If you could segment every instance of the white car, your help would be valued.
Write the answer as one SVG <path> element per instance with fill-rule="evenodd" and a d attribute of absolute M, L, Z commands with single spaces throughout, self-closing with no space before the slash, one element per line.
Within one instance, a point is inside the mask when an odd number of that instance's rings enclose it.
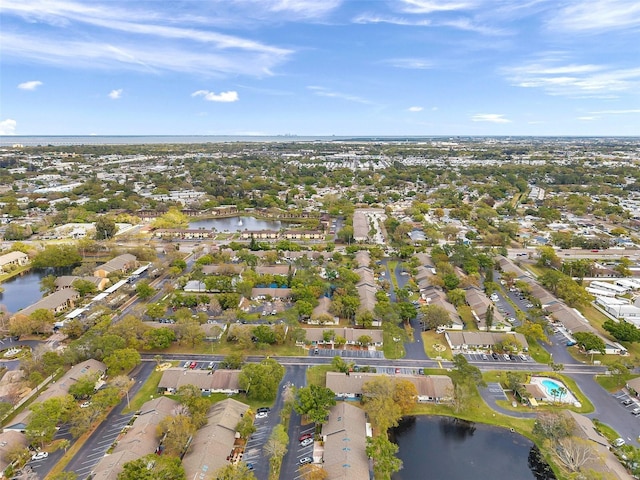
<path fill-rule="evenodd" d="M 32 460 L 40 460 L 48 457 L 48 452 L 38 452 L 31 456 Z"/>
<path fill-rule="evenodd" d="M 313 444 L 314 442 L 313 438 L 306 438 L 300 442 L 300 446 L 305 447 L 306 447 Z"/>
<path fill-rule="evenodd" d="M 92 404 L 92 402 L 90 401 L 86 401 L 84 402 L 79 406 L 82 408 L 87 408 L 91 406 Z"/>
<path fill-rule="evenodd" d="M 269 415 L 268 414 L 267 412 L 258 412 L 255 417 L 256 419 L 265 418 Z"/>

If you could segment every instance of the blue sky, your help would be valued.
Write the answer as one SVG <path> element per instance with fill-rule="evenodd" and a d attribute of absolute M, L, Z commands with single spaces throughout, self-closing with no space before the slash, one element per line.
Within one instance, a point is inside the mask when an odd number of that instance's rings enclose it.
<path fill-rule="evenodd" d="M 640 2 L 634 0 L 199 0 L 193 1 L 3 0 L 0 4 L 0 134 L 35 135 L 249 135 L 640 135 Z"/>

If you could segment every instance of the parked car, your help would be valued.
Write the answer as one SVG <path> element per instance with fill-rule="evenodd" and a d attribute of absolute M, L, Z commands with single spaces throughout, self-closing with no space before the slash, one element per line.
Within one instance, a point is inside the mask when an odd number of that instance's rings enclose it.
<path fill-rule="evenodd" d="M 634 403 L 632 399 L 628 398 L 621 402 L 623 406 L 628 406 Z"/>
<path fill-rule="evenodd" d="M 313 438 L 307 438 L 300 442 L 300 446 L 302 447 L 306 447 L 313 444 L 314 441 Z"/>
<path fill-rule="evenodd" d="M 521 354 L 519 356 L 521 360 L 526 362 L 527 360 L 528 362 L 528 358 L 525 356 L 527 355 Z"/>
<path fill-rule="evenodd" d="M 307 434 L 303 434 L 299 437 L 299 441 L 301 442 L 307 439 L 309 439 L 313 438 L 313 435 L 309 433 L 305 433 Z"/>
<path fill-rule="evenodd" d="M 92 402 L 90 401 L 86 401 L 84 402 L 79 406 L 82 408 L 87 408 L 91 406 L 92 404 Z"/>
<path fill-rule="evenodd" d="M 48 457 L 48 452 L 38 452 L 34 454 L 31 456 L 32 460 L 40 460 Z"/>
<path fill-rule="evenodd" d="M 265 418 L 268 416 L 268 412 L 258 412 L 255 417 L 256 419 Z"/>
<path fill-rule="evenodd" d="M 498 360 L 499 358 L 497 353 L 493 352 L 492 354 L 492 358 L 495 360 Z"/>
<path fill-rule="evenodd" d="M 488 358 L 486 354 L 482 354 L 481 356 L 482 360 L 488 360 Z"/>
<path fill-rule="evenodd" d="M 626 443 L 624 439 L 619 437 L 612 442 L 612 445 L 617 448 L 622 446 Z"/>
<path fill-rule="evenodd" d="M 270 412 L 270 408 L 268 407 L 260 407 L 256 410 L 258 414 L 259 413 L 268 413 Z"/>
<path fill-rule="evenodd" d="M 189 368 L 192 369 L 196 368 L 197 364 L 197 362 L 193 361 L 189 364 Z"/>
<path fill-rule="evenodd" d="M 503 354 L 504 359 L 508 361 L 512 359 L 510 357 L 509 354 L 505 354 L 507 353 Z"/>
<path fill-rule="evenodd" d="M 299 464 L 302 465 L 308 464 L 313 462 L 313 459 L 310 457 L 304 457 L 299 460 Z"/>
<path fill-rule="evenodd" d="M 640 415 L 640 407 L 637 407 L 630 411 L 634 415 Z"/>

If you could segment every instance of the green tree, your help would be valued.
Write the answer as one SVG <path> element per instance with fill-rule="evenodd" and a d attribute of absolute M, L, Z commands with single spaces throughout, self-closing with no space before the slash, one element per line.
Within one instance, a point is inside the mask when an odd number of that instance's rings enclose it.
<path fill-rule="evenodd" d="M 61 421 L 66 420 L 67 416 L 75 405 L 72 395 L 61 396 L 53 397 L 42 402 L 31 405 L 31 413 L 28 419 L 25 431 L 26 436 L 31 443 L 39 445 L 42 448 L 48 443 L 52 441 L 57 430 L 57 426 Z"/>
<path fill-rule="evenodd" d="M 179 457 L 184 451 L 190 439 L 196 431 L 195 426 L 188 415 L 178 414 L 179 415 L 165 417 L 160 423 L 158 427 L 160 432 L 164 437 L 163 445 L 165 446 L 165 454 L 172 456 Z"/>
<path fill-rule="evenodd" d="M 146 300 L 152 297 L 155 291 L 149 284 L 147 280 L 140 280 L 136 285 L 136 293 L 141 300 Z"/>
<path fill-rule="evenodd" d="M 394 401 L 395 389 L 394 383 L 391 378 L 384 376 L 377 376 L 364 383 L 362 390 L 362 400 L 364 408 L 372 424 L 381 435 L 385 434 L 389 428 L 397 426 L 402 414 L 402 408 Z"/>
<path fill-rule="evenodd" d="M 268 358 L 257 364 L 248 364 L 243 366 L 239 378 L 240 388 L 246 392 L 248 398 L 258 400 L 269 401 L 274 399 L 276 395 L 278 386 L 284 374 L 284 367 L 275 360 Z"/>
<path fill-rule="evenodd" d="M 366 450 L 367 456 L 373 459 L 374 463 L 374 470 L 375 478 L 379 480 L 390 479 L 393 473 L 398 472 L 402 467 L 402 461 L 395 456 L 398 451 L 398 446 L 390 441 L 385 433 L 372 437 L 367 437 L 367 443 Z"/>
<path fill-rule="evenodd" d="M 145 314 L 152 320 L 157 320 L 163 317 L 166 311 L 166 306 L 161 303 L 152 303 L 147 305 Z"/>
<path fill-rule="evenodd" d="M 85 399 L 91 396 L 95 391 L 95 387 L 98 376 L 98 373 L 89 373 L 78 378 L 76 382 L 69 387 L 68 392 L 76 399 Z"/>
<path fill-rule="evenodd" d="M 72 287 L 83 297 L 87 295 L 94 294 L 97 292 L 97 287 L 94 283 L 87 280 L 81 279 L 77 279 L 72 283 Z"/>
<path fill-rule="evenodd" d="M 212 478 L 216 480 L 257 480 L 254 474 L 248 467 L 245 462 L 241 462 L 236 464 L 228 464 L 221 468 L 215 472 Z"/>
<path fill-rule="evenodd" d="M 466 295 L 464 290 L 459 288 L 447 291 L 447 301 L 457 307 L 461 306 L 466 304 Z"/>
<path fill-rule="evenodd" d="M 467 359 L 461 354 L 456 354 L 453 358 L 454 369 L 456 380 L 461 383 L 473 384 L 479 386 L 485 386 L 485 383 L 482 377 L 482 374 L 479 368 L 468 363 Z"/>
<path fill-rule="evenodd" d="M 577 332 L 573 334 L 577 342 L 583 349 L 586 353 L 592 352 L 596 352 L 604 354 L 606 349 L 606 346 L 602 338 L 593 333 L 587 332 Z"/>
<path fill-rule="evenodd" d="M 301 415 L 306 415 L 309 420 L 318 424 L 324 423 L 332 406 L 336 405 L 335 394 L 331 389 L 313 384 L 307 387 L 303 387 L 297 390 L 294 406 L 295 411 Z"/>
<path fill-rule="evenodd" d="M 634 342 L 640 342 L 640 330 L 634 325 L 623 320 L 618 321 L 606 320 L 603 325 L 604 329 L 608 331 L 617 341 Z"/>
<path fill-rule="evenodd" d="M 141 356 L 137 351 L 131 348 L 123 348 L 125 349 L 116 350 L 111 354 L 103 359 L 103 361 L 108 368 L 111 376 L 123 372 L 128 372 L 141 362 Z"/>
<path fill-rule="evenodd" d="M 144 337 L 145 339 L 144 348 L 153 350 L 156 349 L 166 349 L 176 340 L 176 336 L 173 330 L 165 327 L 153 328 L 145 332 Z"/>
<path fill-rule="evenodd" d="M 179 210 L 175 207 L 170 207 L 168 211 L 164 214 L 153 221 L 152 224 L 153 228 L 157 229 L 174 228 L 186 228 L 189 223 L 189 218 Z"/>
<path fill-rule="evenodd" d="M 51 244 L 45 246 L 43 250 L 37 253 L 32 260 L 31 264 L 33 268 L 37 269 L 74 267 L 81 264 L 82 260 L 82 257 L 74 245 L 66 244 Z"/>
<path fill-rule="evenodd" d="M 138 459 L 125 463 L 122 471 L 117 475 L 117 480 L 186 480 L 185 472 L 180 459 L 181 458 L 169 456 L 159 456 L 155 454 L 150 454 Z"/>
<path fill-rule="evenodd" d="M 421 307 L 421 311 L 425 328 L 430 329 L 435 329 L 440 326 L 449 326 L 452 322 L 448 312 L 442 307 L 438 305 L 428 305 Z"/>
<path fill-rule="evenodd" d="M 102 215 L 97 218 L 95 222 L 95 230 L 96 228 L 95 239 L 98 240 L 107 240 L 113 238 L 117 232 L 118 228 L 114 219 L 110 216 Z"/>

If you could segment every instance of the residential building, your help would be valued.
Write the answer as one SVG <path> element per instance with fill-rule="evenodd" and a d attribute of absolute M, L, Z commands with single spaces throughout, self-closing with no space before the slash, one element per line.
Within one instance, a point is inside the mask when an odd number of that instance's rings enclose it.
<path fill-rule="evenodd" d="M 75 302 L 79 299 L 79 294 L 74 288 L 64 288 L 66 289 L 56 291 L 33 304 L 17 312 L 22 315 L 29 315 L 37 310 L 42 309 L 47 310 L 55 314 L 61 313 L 67 309 L 75 306 Z"/>
<path fill-rule="evenodd" d="M 346 402 L 340 402 L 331 408 L 327 420 L 322 426 L 322 437 L 324 448 L 318 452 L 320 458 L 313 458 L 322 463 L 322 467 L 327 473 L 327 480 L 369 480 L 369 460 L 366 453 L 366 439 L 369 435 L 364 411 L 357 407 Z M 348 448 L 344 446 L 348 444 Z"/>
<path fill-rule="evenodd" d="M 137 260 L 135 256 L 131 254 L 122 254 L 110 260 L 97 268 L 94 272 L 94 276 L 99 277 L 108 277 L 108 275 L 115 272 L 120 273 L 124 273 L 129 270 L 134 269 L 137 265 Z"/>
<path fill-rule="evenodd" d="M 147 455 L 157 452 L 160 440 L 157 429 L 160 423 L 167 417 L 175 416 L 180 410 L 180 402 L 164 397 L 160 397 L 149 401 L 143 405 L 130 428 L 126 429 L 126 433 L 118 437 L 117 444 L 111 452 L 102 457 L 92 471 L 92 480 L 116 480 L 126 463 Z"/>
<path fill-rule="evenodd" d="M 346 327 L 340 328 L 305 328 L 306 337 L 306 341 L 315 344 L 324 344 L 335 345 L 335 337 L 343 337 L 346 341 L 346 345 L 354 346 L 359 344 L 358 339 L 363 336 L 371 337 L 371 342 L 369 348 L 380 347 L 383 345 L 383 331 L 372 329 L 357 329 Z M 324 336 L 325 332 L 333 332 L 332 339 L 325 341 Z"/>
<path fill-rule="evenodd" d="M 181 387 L 187 385 L 192 385 L 200 389 L 204 396 L 212 393 L 236 394 L 240 392 L 239 380 L 240 370 L 226 370 L 222 369 L 213 371 L 196 369 L 182 368 L 171 368 L 164 371 L 158 386 L 158 391 L 163 394 L 173 394 Z"/>
<path fill-rule="evenodd" d="M 194 436 L 187 452 L 183 459 L 183 464 L 187 479 L 209 478 L 212 474 L 232 461 L 240 460 L 235 454 L 234 449 L 236 438 L 236 426 L 249 409 L 247 405 L 232 399 L 226 399 L 213 405 L 207 415 L 207 424 L 200 429 Z"/>
<path fill-rule="evenodd" d="M 22 252 L 18 251 L 13 251 L 6 254 L 0 256 L 0 272 L 7 272 L 12 268 L 26 265 L 29 263 L 29 259 L 28 255 Z"/>
<path fill-rule="evenodd" d="M 520 346 L 520 351 L 528 351 L 528 343 L 524 335 L 515 332 L 497 333 L 497 332 L 445 331 L 445 338 L 449 346 L 454 353 L 467 350 L 493 350 L 497 344 L 501 343 L 506 339 L 514 339 Z"/>

